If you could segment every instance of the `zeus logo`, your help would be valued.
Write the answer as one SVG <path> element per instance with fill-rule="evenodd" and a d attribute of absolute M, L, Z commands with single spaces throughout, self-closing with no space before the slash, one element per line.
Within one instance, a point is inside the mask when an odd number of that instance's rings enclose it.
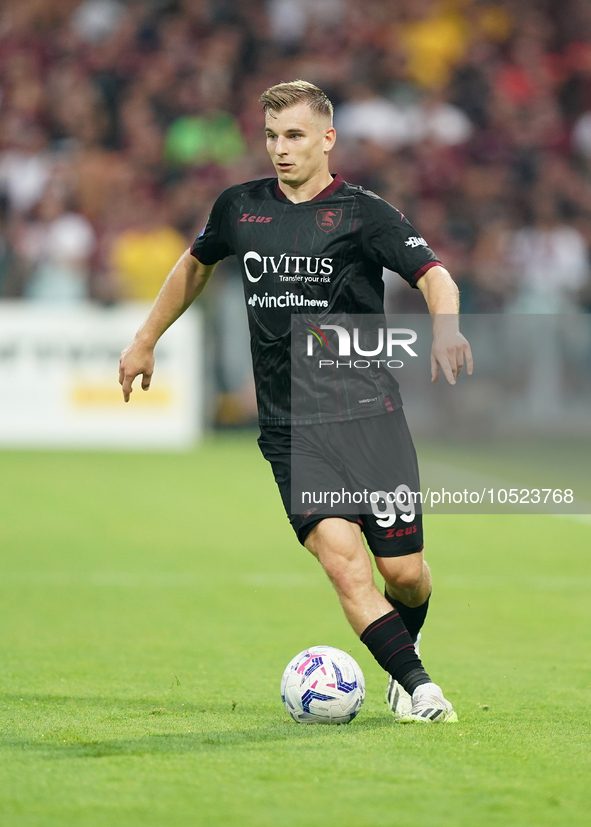
<path fill-rule="evenodd" d="M 280 281 L 298 281 L 309 282 L 330 281 L 329 277 L 333 272 L 332 258 L 325 257 L 297 256 L 284 253 L 279 256 L 261 256 L 255 251 L 248 251 L 243 258 L 244 270 L 249 281 L 256 284 L 264 274 L 278 275 Z M 263 266 L 259 273 L 259 267 L 254 268 L 253 261 Z"/>
<path fill-rule="evenodd" d="M 315 327 L 316 333 L 308 328 L 309 332 L 307 339 L 307 356 L 313 356 L 313 342 L 315 337 L 319 342 L 321 346 L 328 345 L 327 337 L 320 331 L 331 330 L 337 334 L 338 340 L 338 357 L 351 356 L 351 337 L 349 332 L 343 327 L 339 325 L 321 325 L 319 329 Z M 417 339 L 417 333 L 411 329 L 397 328 L 386 328 L 386 343 L 387 357 L 392 357 L 394 346 L 402 347 L 412 358 L 419 355 L 410 347 Z M 375 356 L 383 352 L 384 344 L 384 329 L 379 327 L 377 345 L 375 349 L 365 350 L 361 348 L 359 340 L 359 328 L 353 328 L 353 349 L 358 356 Z"/>

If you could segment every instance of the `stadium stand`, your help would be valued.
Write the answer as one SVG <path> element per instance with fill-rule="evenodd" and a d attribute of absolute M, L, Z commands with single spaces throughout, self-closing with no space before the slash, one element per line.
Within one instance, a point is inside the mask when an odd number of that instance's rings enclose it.
<path fill-rule="evenodd" d="M 364 185 L 391 201 L 415 223 L 458 280 L 465 312 L 501 312 L 505 310 L 591 310 L 589 251 L 591 243 L 591 5 L 585 0 L 417 0 L 411 4 L 396 0 L 159 0 L 128 2 L 117 0 L 5 0 L 0 11 L 0 297 L 66 302 L 92 299 L 104 303 L 155 296 L 159 278 L 150 270 L 143 281 L 137 258 L 142 245 L 159 250 L 158 265 L 165 272 L 205 222 L 212 201 L 224 186 L 271 174 L 263 143 L 258 94 L 273 83 L 302 76 L 322 87 L 334 101 L 340 137 L 332 165 L 346 180 Z M 389 276 L 388 309 L 419 311 L 421 299 Z M 225 281 L 232 292 L 237 273 L 231 264 L 221 268 L 220 287 L 207 312 L 220 314 Z"/>

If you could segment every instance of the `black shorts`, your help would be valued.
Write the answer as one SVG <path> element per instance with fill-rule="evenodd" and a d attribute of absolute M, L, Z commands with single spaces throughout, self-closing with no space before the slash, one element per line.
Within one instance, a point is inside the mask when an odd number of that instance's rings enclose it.
<path fill-rule="evenodd" d="M 397 557 L 421 551 L 423 547 L 422 513 L 419 500 L 413 506 L 398 502 L 392 495 L 401 486 L 415 492 L 420 491 L 418 467 L 415 450 L 402 408 L 394 412 L 345 422 L 297 426 L 262 426 L 258 443 L 264 457 L 270 462 L 288 517 L 299 540 L 303 545 L 312 527 L 327 517 L 340 517 L 359 524 L 374 555 L 378 557 Z M 330 496 L 320 503 L 322 492 L 345 492 L 355 493 L 358 499 L 365 492 L 362 506 L 343 496 L 343 502 L 332 505 Z M 369 505 L 371 492 L 390 493 L 391 505 L 382 498 L 375 506 Z"/>

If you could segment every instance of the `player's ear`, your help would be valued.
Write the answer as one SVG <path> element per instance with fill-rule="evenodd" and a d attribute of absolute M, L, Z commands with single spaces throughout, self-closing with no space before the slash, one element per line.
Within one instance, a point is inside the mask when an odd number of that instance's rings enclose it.
<path fill-rule="evenodd" d="M 328 152 L 332 149 L 335 143 L 336 139 L 336 131 L 332 125 L 325 132 L 325 151 Z"/>

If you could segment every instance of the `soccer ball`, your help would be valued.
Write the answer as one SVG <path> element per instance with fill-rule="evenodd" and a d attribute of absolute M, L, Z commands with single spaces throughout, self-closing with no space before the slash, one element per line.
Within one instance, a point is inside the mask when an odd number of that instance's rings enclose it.
<path fill-rule="evenodd" d="M 290 661 L 283 674 L 281 682 L 281 697 L 286 710 L 296 722 L 305 723 L 341 724 L 350 722 L 358 713 L 363 703 L 365 695 L 365 683 L 363 674 L 359 666 L 353 658 L 342 650 L 328 646 L 314 646 L 300 653 Z"/>

